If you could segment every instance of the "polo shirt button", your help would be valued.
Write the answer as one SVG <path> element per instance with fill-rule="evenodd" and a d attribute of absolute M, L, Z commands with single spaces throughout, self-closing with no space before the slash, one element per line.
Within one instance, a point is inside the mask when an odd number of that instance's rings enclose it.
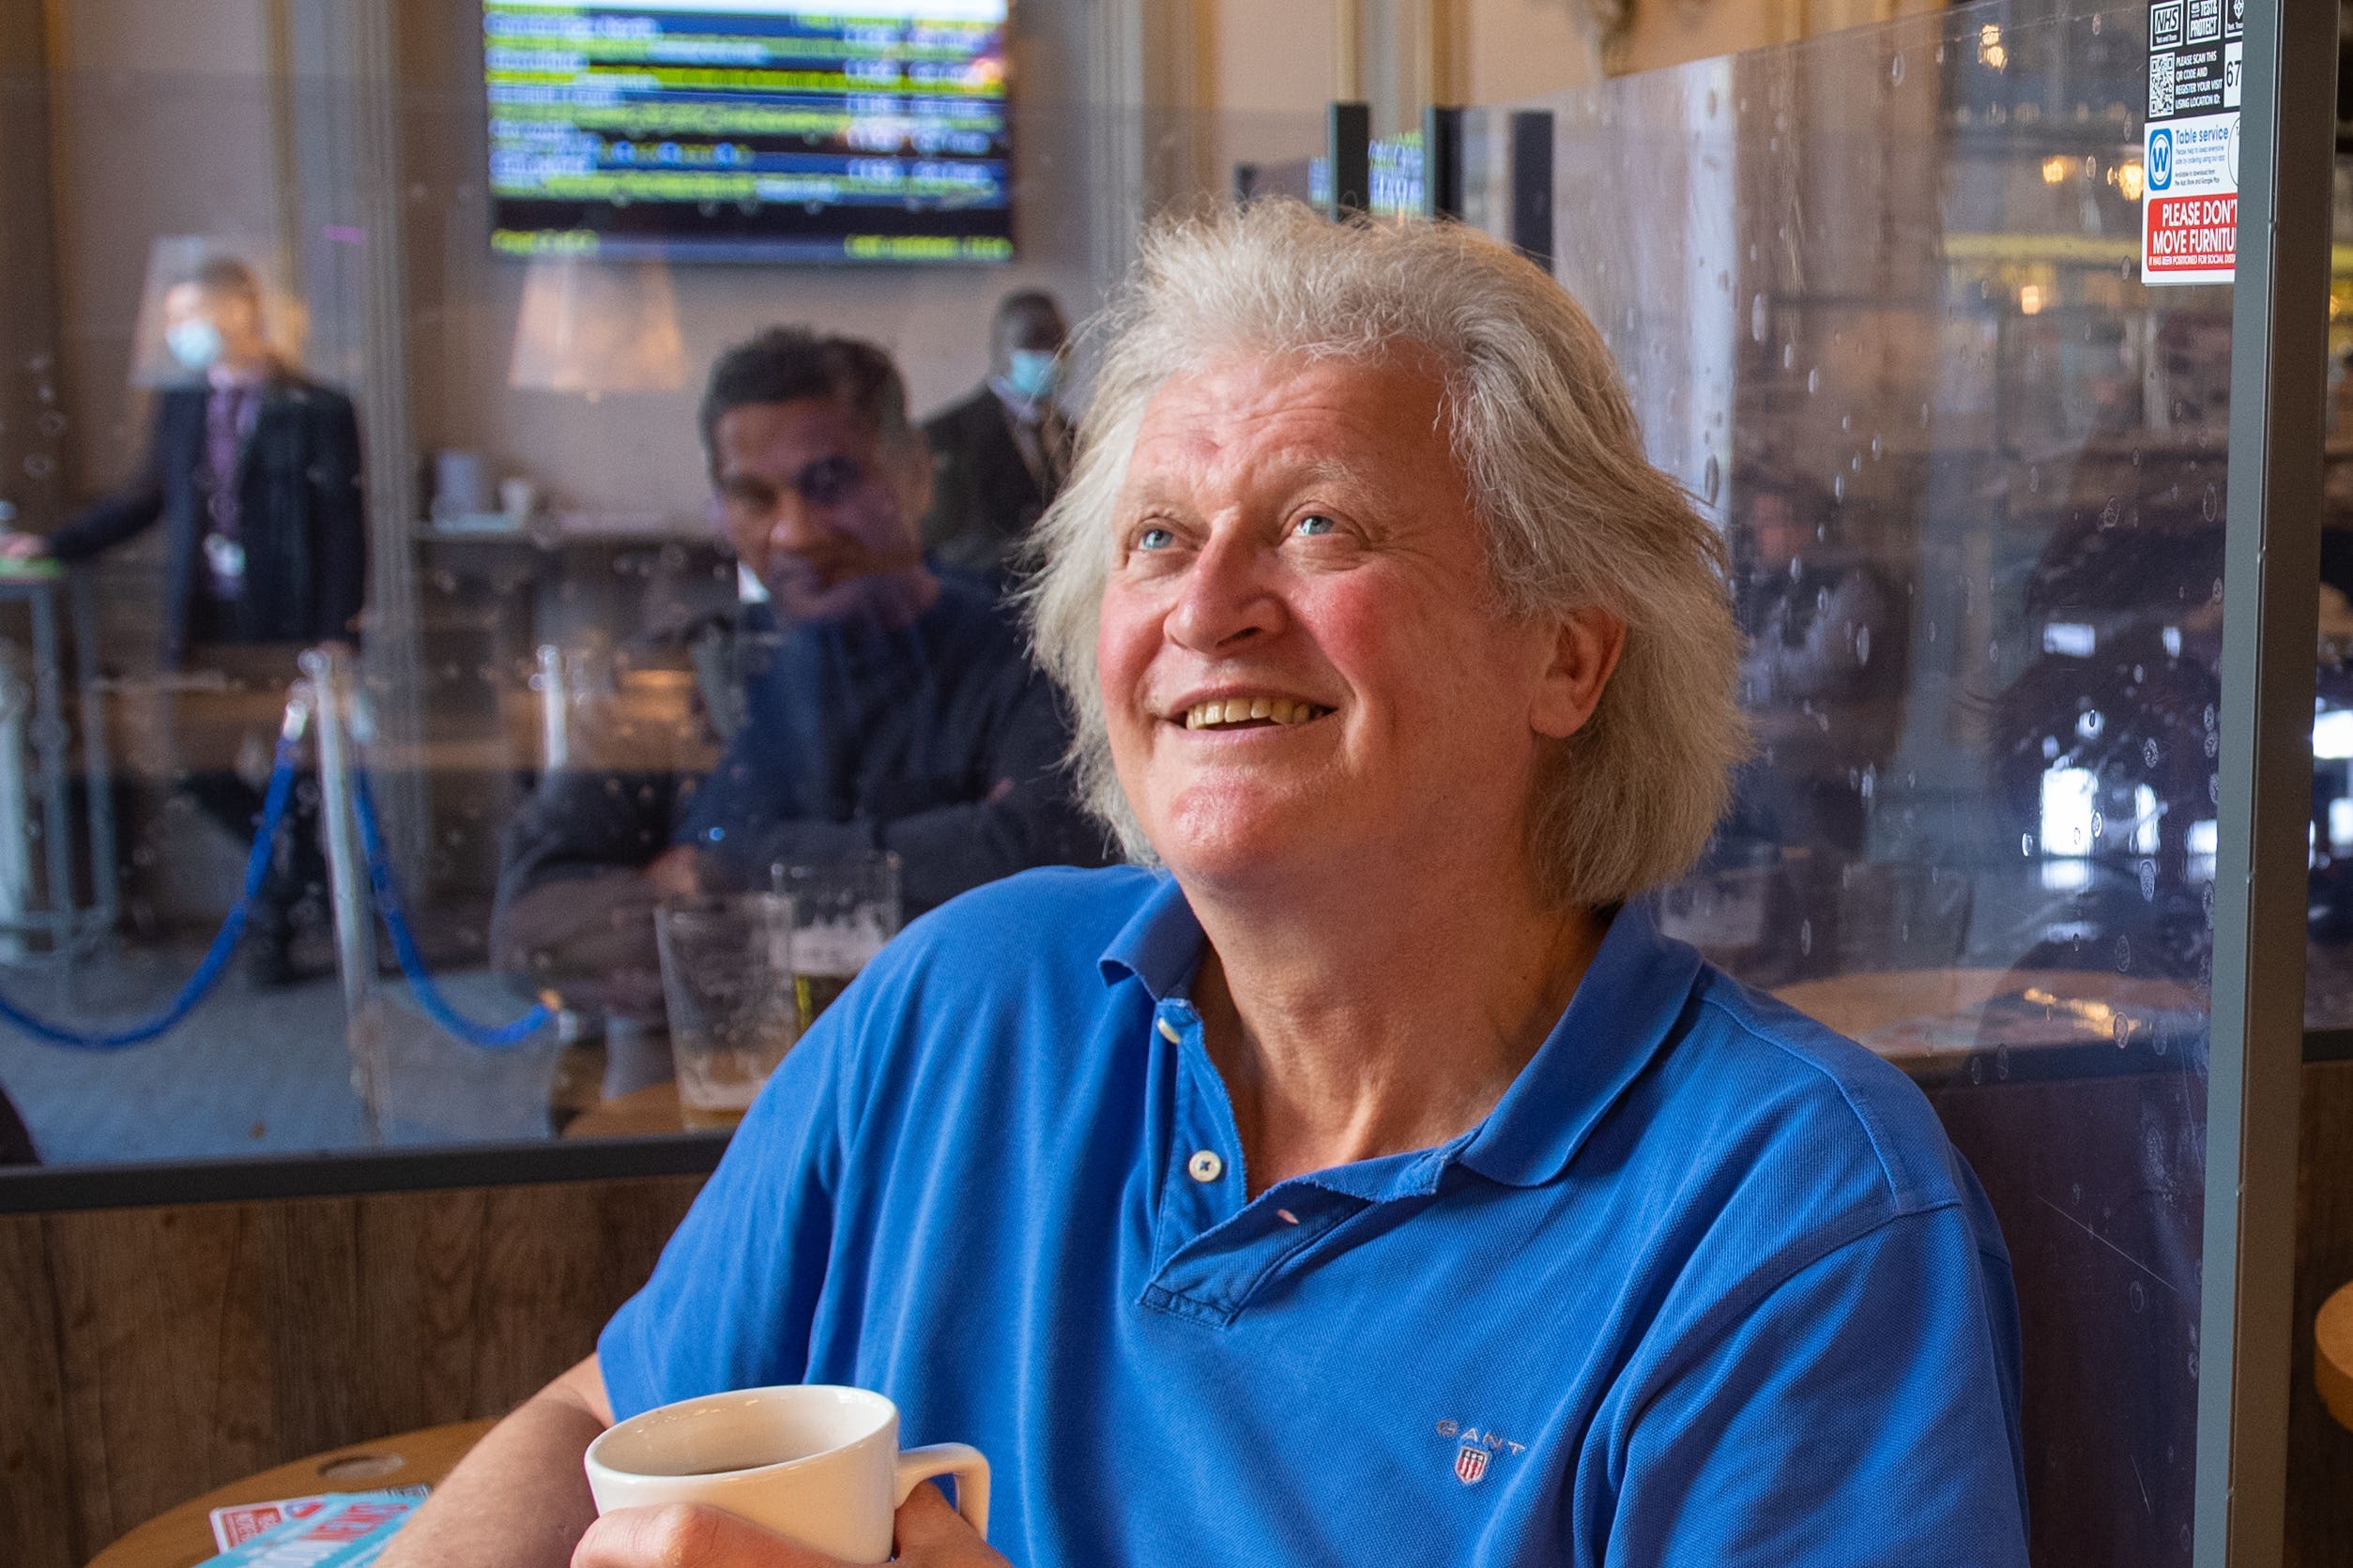
<path fill-rule="evenodd" d="M 1181 1043 L 1182 1038 L 1179 1032 L 1165 1016 L 1157 1020 L 1157 1028 L 1161 1035 L 1172 1043 Z"/>
<path fill-rule="evenodd" d="M 1188 1174 L 1198 1182 L 1206 1184 L 1217 1180 L 1223 1173 L 1224 1165 L 1221 1158 L 1215 1150 L 1199 1149 L 1190 1157 L 1187 1166 Z"/>

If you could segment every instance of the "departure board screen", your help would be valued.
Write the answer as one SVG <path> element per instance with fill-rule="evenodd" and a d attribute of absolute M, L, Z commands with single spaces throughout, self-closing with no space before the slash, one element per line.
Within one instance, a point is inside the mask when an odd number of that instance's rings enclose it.
<path fill-rule="evenodd" d="M 760 0 L 484 0 L 493 246 L 500 253 L 725 261 L 1003 262 L 1013 256 L 1006 61 L 1007 0 L 849 0 L 855 10 Z"/>

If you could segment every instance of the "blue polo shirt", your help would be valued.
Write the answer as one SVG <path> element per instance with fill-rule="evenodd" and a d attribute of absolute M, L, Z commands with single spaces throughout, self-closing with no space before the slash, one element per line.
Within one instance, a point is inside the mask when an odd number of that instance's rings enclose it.
<path fill-rule="evenodd" d="M 1643 906 L 1623 907 L 1560 1022 L 1487 1119 L 1446 1144 L 1289 1180 L 1246 1202 L 1243 1149 L 1187 995 L 1203 936 L 1174 883 L 1148 871 L 1035 872 L 971 892 L 907 929 L 786 1059 L 644 1288 L 605 1329 L 601 1367 L 618 1416 L 722 1388 L 820 1380 L 881 1390 L 904 1409 L 903 1442 L 972 1441 L 995 1466 L 993 1543 L 1019 1568 L 1257 1564 L 2024 1565 L 2016 1314 L 2006 1256 L 1985 1199 L 1921 1098 L 1897 1071 L 1663 939 Z"/>

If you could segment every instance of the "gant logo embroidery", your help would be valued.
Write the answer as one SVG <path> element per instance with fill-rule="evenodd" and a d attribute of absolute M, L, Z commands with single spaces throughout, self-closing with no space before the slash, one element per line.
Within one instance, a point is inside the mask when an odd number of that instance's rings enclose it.
<path fill-rule="evenodd" d="M 1485 1430 L 1452 1420 L 1443 1420 L 1436 1424 L 1437 1436 L 1457 1440 L 1452 1471 L 1464 1486 L 1475 1485 L 1485 1478 L 1494 1459 L 1524 1454 L 1527 1445 L 1505 1438 L 1491 1429 Z"/>

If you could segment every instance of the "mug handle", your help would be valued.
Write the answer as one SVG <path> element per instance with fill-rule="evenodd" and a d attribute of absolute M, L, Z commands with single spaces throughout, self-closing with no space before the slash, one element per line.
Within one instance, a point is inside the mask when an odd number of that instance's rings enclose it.
<path fill-rule="evenodd" d="M 920 1446 L 901 1453 L 897 1457 L 894 1507 L 903 1505 L 917 1484 L 943 1474 L 955 1477 L 955 1501 L 958 1512 L 983 1539 L 986 1537 L 989 1504 L 990 1472 L 988 1461 L 978 1449 L 958 1442 Z"/>

